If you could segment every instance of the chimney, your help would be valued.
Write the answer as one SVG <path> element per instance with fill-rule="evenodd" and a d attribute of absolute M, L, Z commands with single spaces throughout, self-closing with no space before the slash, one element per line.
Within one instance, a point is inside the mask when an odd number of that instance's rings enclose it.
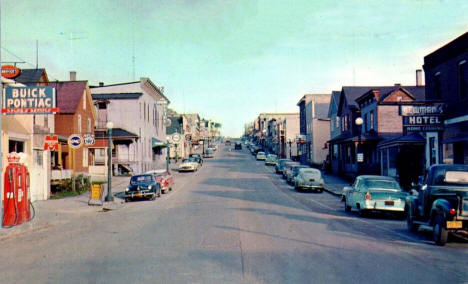
<path fill-rule="evenodd" d="M 76 71 L 70 71 L 70 81 L 76 81 Z"/>
<path fill-rule="evenodd" d="M 422 86 L 422 71 L 421 69 L 417 69 L 416 72 L 416 86 Z"/>
<path fill-rule="evenodd" d="M 103 87 L 104 86 L 104 82 L 99 82 L 99 87 Z"/>
<path fill-rule="evenodd" d="M 396 83 L 393 85 L 397 88 L 401 87 L 401 84 L 400 83 Z"/>

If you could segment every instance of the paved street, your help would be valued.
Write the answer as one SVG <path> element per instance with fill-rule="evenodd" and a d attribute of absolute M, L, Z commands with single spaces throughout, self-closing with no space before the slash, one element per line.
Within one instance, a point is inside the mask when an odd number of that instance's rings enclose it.
<path fill-rule="evenodd" d="M 326 283 L 468 283 L 468 242 L 460 238 L 454 239 L 444 247 L 435 246 L 431 240 L 429 231 L 416 234 L 407 233 L 405 221 L 387 216 L 374 216 L 363 218 L 345 213 L 339 197 L 329 193 L 298 193 L 275 173 L 273 167 L 265 167 L 245 150 L 228 152 L 226 146 L 221 146 L 214 159 L 206 159 L 203 167 L 196 173 L 175 173 L 176 185 L 173 191 L 156 200 L 127 203 L 117 210 L 101 212 L 83 202 L 82 209 L 73 213 L 65 207 L 61 209 L 63 220 L 58 215 L 49 225 L 0 239 L 0 255 L 9 260 L 0 265 L 0 283 Z M 125 182 L 115 183 L 116 191 L 122 190 Z M 63 206 L 64 201 L 44 201 Z M 339 180 L 332 179 L 335 187 Z"/>

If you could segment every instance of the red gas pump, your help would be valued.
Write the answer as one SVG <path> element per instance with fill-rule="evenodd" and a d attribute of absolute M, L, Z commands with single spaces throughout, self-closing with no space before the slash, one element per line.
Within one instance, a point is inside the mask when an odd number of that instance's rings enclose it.
<path fill-rule="evenodd" d="M 25 165 L 19 163 L 20 159 L 19 155 L 16 153 L 10 153 L 8 156 L 8 160 L 9 164 L 6 168 L 4 179 L 3 220 L 3 226 L 14 226 L 30 220 L 31 215 L 30 212 L 29 183 L 29 173 Z"/>

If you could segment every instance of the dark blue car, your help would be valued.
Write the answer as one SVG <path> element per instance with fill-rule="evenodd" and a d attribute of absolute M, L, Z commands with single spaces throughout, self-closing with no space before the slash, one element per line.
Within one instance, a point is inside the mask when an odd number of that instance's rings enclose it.
<path fill-rule="evenodd" d="M 156 180 L 152 174 L 143 174 L 139 175 L 135 175 L 131 177 L 130 182 L 125 191 L 125 202 L 135 199 L 147 199 L 154 200 L 161 195 L 161 187 L 160 183 Z"/>

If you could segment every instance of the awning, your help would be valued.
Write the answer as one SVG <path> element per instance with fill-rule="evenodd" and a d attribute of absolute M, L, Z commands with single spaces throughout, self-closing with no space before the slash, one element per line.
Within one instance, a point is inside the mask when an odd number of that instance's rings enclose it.
<path fill-rule="evenodd" d="M 385 140 L 379 143 L 378 148 L 382 148 L 393 147 L 401 145 L 425 145 L 426 141 L 426 140 L 423 136 L 418 133 L 412 133 L 410 134 L 404 135 L 396 138 L 390 139 Z"/>
<path fill-rule="evenodd" d="M 152 148 L 161 147 L 167 147 L 167 144 L 160 140 L 155 138 L 152 138 Z"/>

